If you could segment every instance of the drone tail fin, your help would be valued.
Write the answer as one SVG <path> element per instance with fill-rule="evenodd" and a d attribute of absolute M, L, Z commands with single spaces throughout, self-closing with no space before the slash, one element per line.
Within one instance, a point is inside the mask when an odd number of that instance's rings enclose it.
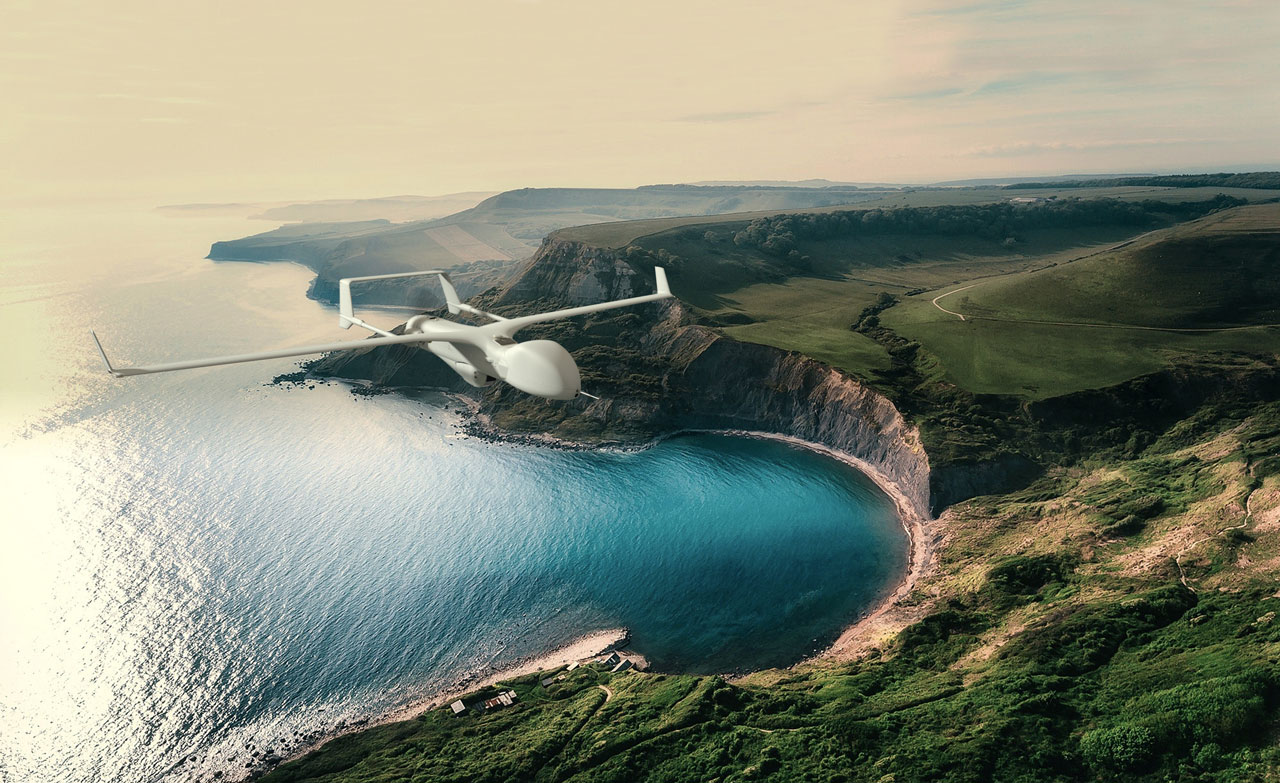
<path fill-rule="evenodd" d="M 442 288 L 446 301 L 447 308 L 450 313 L 456 315 L 461 311 L 459 298 L 457 292 L 447 274 L 441 272 L 439 275 Z"/>
<path fill-rule="evenodd" d="M 664 267 L 654 267 L 655 277 L 656 293 L 664 297 L 672 297 Z"/>
<path fill-rule="evenodd" d="M 116 371 L 112 366 L 97 336 L 95 331 L 91 329 L 90 332 L 93 340 L 108 372 L 114 377 L 119 377 Z"/>
<path fill-rule="evenodd" d="M 339 326 L 344 329 L 349 329 L 354 323 L 352 298 L 350 288 L 352 278 L 344 278 L 339 281 Z"/>
<path fill-rule="evenodd" d="M 403 278 L 431 275 L 439 275 L 449 311 L 455 314 L 459 312 L 459 298 L 447 274 L 441 270 L 428 270 L 417 272 L 397 273 L 346 278 L 339 279 L 339 326 L 345 330 L 354 325 L 368 328 L 366 324 L 354 315 L 351 288 L 351 284 L 357 282 Z"/>
<path fill-rule="evenodd" d="M 655 293 L 623 299 L 520 317 L 506 320 L 502 328 L 505 335 L 510 336 L 527 325 L 556 320 L 613 309 L 673 298 L 664 268 L 655 266 Z"/>

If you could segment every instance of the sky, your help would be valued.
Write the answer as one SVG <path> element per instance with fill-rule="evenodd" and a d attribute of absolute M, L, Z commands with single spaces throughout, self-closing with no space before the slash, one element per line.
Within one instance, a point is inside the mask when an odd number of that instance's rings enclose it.
<path fill-rule="evenodd" d="M 661 182 L 818 178 L 862 182 L 931 182 L 970 177 L 1220 169 L 1233 166 L 1280 166 L 1280 2 L 1161 0 L 1008 0 L 997 2 L 702 1 L 488 0 L 398 2 L 121 0 L 77 2 L 0 0 L 0 199 L 151 198 L 163 203 L 364 197 L 554 186 L 626 187 Z"/>

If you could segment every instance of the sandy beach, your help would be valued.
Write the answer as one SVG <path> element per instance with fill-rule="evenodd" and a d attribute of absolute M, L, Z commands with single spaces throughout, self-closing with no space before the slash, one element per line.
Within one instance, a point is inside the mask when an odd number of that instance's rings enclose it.
<path fill-rule="evenodd" d="M 503 681 L 533 673 L 561 668 L 574 662 L 594 657 L 626 642 L 629 637 L 629 632 L 621 627 L 587 634 L 568 644 L 544 654 L 519 661 L 511 665 L 485 673 L 440 693 L 415 702 L 391 713 L 379 720 L 379 724 L 409 719 L 435 707 L 440 706 L 480 689 Z"/>
<path fill-rule="evenodd" d="M 927 518 L 917 511 L 898 486 L 874 466 L 850 454 L 792 436 L 768 432 L 741 430 L 687 430 L 669 434 L 643 446 L 599 445 L 574 442 L 547 435 L 509 437 L 498 431 L 474 410 L 470 435 L 556 448 L 583 449 L 596 448 L 634 450 L 647 448 L 661 440 L 687 433 L 717 434 L 780 441 L 842 461 L 870 478 L 892 501 L 908 538 L 909 554 L 907 567 L 893 590 L 852 624 L 844 629 L 836 640 L 824 650 L 794 665 L 828 660 L 851 660 L 884 643 L 927 611 L 926 607 L 906 606 L 903 602 L 936 564 L 936 552 L 933 543 L 939 533 L 937 520 Z M 536 672 L 556 669 L 597 655 L 627 641 L 628 631 L 618 628 L 587 634 L 566 645 L 541 655 L 524 659 L 507 666 L 476 674 L 445 690 L 412 702 L 367 722 L 337 730 L 292 751 L 285 760 L 296 759 L 313 751 L 334 738 L 370 727 L 409 719 L 480 689 L 505 680 Z"/>
<path fill-rule="evenodd" d="M 578 661 L 594 657 L 626 642 L 630 633 L 621 627 L 591 633 L 544 654 L 519 660 L 508 666 L 493 669 L 476 674 L 444 690 L 412 702 L 375 718 L 329 732 L 301 746 L 290 750 L 280 764 L 305 756 L 335 738 L 372 727 L 411 719 L 431 709 L 441 706 L 468 694 L 499 682 L 533 673 L 557 669 Z"/>
<path fill-rule="evenodd" d="M 879 470 L 865 461 L 847 453 L 795 437 L 775 433 L 739 430 L 715 430 L 720 434 L 780 441 L 826 455 L 850 465 L 868 477 L 893 501 L 902 525 L 908 537 L 909 555 L 907 568 L 893 591 L 851 625 L 825 650 L 798 663 L 825 660 L 851 660 L 886 642 L 908 625 L 916 621 L 928 610 L 924 607 L 907 607 L 902 603 L 936 564 L 934 541 L 938 534 L 939 520 L 927 518 L 917 511 L 899 487 Z"/>

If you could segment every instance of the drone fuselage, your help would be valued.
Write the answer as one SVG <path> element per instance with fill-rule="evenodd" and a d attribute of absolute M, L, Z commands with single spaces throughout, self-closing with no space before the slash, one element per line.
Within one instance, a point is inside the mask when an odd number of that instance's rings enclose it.
<path fill-rule="evenodd" d="M 528 393 L 551 399 L 565 400 L 575 398 L 581 390 L 579 370 L 570 353 L 557 343 L 545 340 L 518 342 L 502 332 L 501 322 L 483 327 L 470 326 L 431 316 L 418 315 L 405 322 L 404 334 L 421 334 L 427 338 L 421 345 L 441 359 L 467 383 L 476 387 L 485 387 L 500 379 Z"/>

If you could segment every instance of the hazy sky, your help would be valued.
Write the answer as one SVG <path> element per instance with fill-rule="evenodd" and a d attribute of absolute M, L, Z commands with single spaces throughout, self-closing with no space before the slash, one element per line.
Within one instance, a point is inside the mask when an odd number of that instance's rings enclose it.
<path fill-rule="evenodd" d="M 451 2 L 37 1 L 0 0 L 0 144 L 0 198 L 129 195 L 172 201 L 346 197 L 562 185 L 618 186 L 711 179 L 828 179 L 861 181 L 926 181 L 991 175 L 1191 169 L 1280 162 L 1280 2 L 1149 0 L 822 2 L 510 0 Z"/>

